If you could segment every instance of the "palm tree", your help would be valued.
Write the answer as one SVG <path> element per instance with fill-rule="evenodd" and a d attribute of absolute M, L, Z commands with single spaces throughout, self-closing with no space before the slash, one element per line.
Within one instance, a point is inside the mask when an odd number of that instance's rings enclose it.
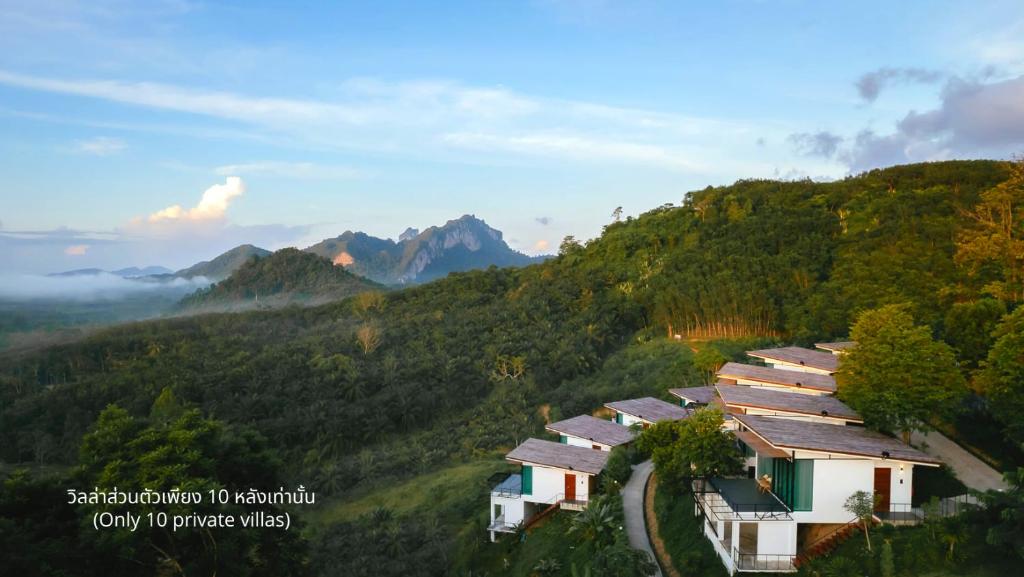
<path fill-rule="evenodd" d="M 600 548 L 610 543 L 614 538 L 614 534 L 617 524 L 609 504 L 602 501 L 595 501 L 574 518 L 569 529 L 569 533 L 578 533 L 587 541 L 592 541 Z"/>

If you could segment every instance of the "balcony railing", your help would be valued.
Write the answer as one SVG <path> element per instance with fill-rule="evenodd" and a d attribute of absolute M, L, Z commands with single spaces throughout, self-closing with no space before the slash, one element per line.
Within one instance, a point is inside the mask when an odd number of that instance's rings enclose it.
<path fill-rule="evenodd" d="M 796 555 L 780 554 L 757 554 L 741 553 L 735 550 L 733 553 L 733 564 L 737 572 L 795 572 L 797 569 L 794 563 Z"/>
<path fill-rule="evenodd" d="M 712 479 L 695 480 L 693 484 L 693 494 L 696 501 L 711 522 L 740 520 L 745 521 L 775 520 L 792 522 L 791 509 L 770 491 L 764 492 L 758 486 L 755 479 Z"/>
<path fill-rule="evenodd" d="M 925 503 L 919 506 L 913 506 L 908 503 L 890 503 L 888 510 L 876 511 L 875 515 L 880 521 L 896 525 L 917 525 L 929 518 L 946 518 L 955 516 L 982 506 L 979 500 L 973 495 L 965 494 L 941 499 L 934 503 Z"/>
<path fill-rule="evenodd" d="M 507 533 L 514 533 L 517 529 L 517 525 L 506 523 L 504 515 L 502 515 L 494 519 L 494 520 L 488 527 L 488 531 L 491 531 Z"/>
<path fill-rule="evenodd" d="M 490 494 L 496 497 L 512 498 L 516 499 L 522 497 L 522 478 L 520 473 L 499 473 L 491 476 L 488 480 L 488 485 L 492 487 Z"/>

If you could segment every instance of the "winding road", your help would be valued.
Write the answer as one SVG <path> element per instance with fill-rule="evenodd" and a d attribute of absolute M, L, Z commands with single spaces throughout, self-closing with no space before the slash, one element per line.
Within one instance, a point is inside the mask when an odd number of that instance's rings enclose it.
<path fill-rule="evenodd" d="M 644 515 L 644 490 L 649 477 L 653 469 L 653 463 L 648 460 L 633 467 L 633 472 L 629 480 L 622 490 L 623 507 L 627 534 L 629 542 L 632 547 L 649 553 L 652 560 L 656 559 L 646 531 Z M 654 575 L 662 577 L 660 567 Z"/>

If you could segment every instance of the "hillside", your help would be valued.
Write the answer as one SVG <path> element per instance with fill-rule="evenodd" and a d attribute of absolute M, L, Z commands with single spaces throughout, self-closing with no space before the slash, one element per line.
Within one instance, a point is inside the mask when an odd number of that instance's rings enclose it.
<path fill-rule="evenodd" d="M 245 244 L 234 248 L 220 255 L 209 261 L 203 261 L 176 272 L 174 276 L 182 278 L 205 277 L 213 281 L 225 279 L 235 271 L 254 257 L 266 257 L 272 252 L 249 244 Z"/>
<path fill-rule="evenodd" d="M 443 277 L 450 273 L 490 267 L 524 266 L 538 260 L 513 250 L 504 242 L 501 232 L 488 226 L 485 222 L 470 215 L 466 215 L 437 227 L 431 227 L 422 232 L 408 228 L 401 236 L 399 242 L 369 236 L 364 233 L 347 231 L 338 237 L 326 240 L 304 249 L 345 267 L 354 273 L 384 284 L 399 284 L 420 283 Z"/>
<path fill-rule="evenodd" d="M 202 289 L 182 299 L 180 305 L 182 309 L 192 311 L 234 310 L 267 306 L 279 306 L 292 303 L 313 304 L 335 300 L 380 287 L 376 284 L 356 276 L 320 257 L 291 248 L 285 248 L 263 257 L 253 256 L 228 277 L 206 289 Z"/>
<path fill-rule="evenodd" d="M 979 202 L 979 194 L 1007 178 L 1007 164 L 987 161 L 959 161 L 892 167 L 829 183 L 753 180 L 691 192 L 679 206 L 665 207 L 607 226 L 600 237 L 584 244 L 564 243 L 559 257 L 529 267 L 472 271 L 384 294 L 380 299 L 351 299 L 315 307 L 166 319 L 110 328 L 86 339 L 22 357 L 0 356 L 0 460 L 6 463 L 68 466 L 78 463 L 82 438 L 112 402 L 139 419 L 149 419 L 165 386 L 182 405 L 213 416 L 241 438 L 262 438 L 285 483 L 317 487 L 321 498 L 346 515 L 311 517 L 307 542 L 310 573 L 330 574 L 333 566 L 357 567 L 376 575 L 441 574 L 452 564 L 462 575 L 485 550 L 486 476 L 434 488 L 430 499 L 411 508 L 346 517 L 365 503 L 388 503 L 379 492 L 407 480 L 498 456 L 524 437 L 543 434 L 543 421 L 593 411 L 610 397 L 662 396 L 667 383 L 682 387 L 702 382 L 689 343 L 715 346 L 725 355 L 771 341 L 806 343 L 845 336 L 855 312 L 889 303 L 910 302 L 915 316 L 951 344 L 963 340 L 948 315 L 955 305 L 975 302 L 1001 273 L 991 266 L 975 272 L 954 262 L 957 235 L 972 225 L 964 213 Z M 200 298 L 251 298 L 250 288 L 294 294 L 338 280 L 356 292 L 367 286 L 330 262 L 290 249 L 253 262 Z M 522 376 L 502 374 L 501 367 L 511 361 L 523 364 Z M 73 536 L 78 527 L 72 521 L 60 529 Z"/>

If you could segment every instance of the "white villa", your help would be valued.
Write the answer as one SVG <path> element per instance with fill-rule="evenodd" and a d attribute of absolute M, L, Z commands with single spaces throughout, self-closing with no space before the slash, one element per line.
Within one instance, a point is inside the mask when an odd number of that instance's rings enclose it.
<path fill-rule="evenodd" d="M 635 434 L 633 430 L 620 424 L 588 415 L 582 415 L 546 425 L 546 430 L 559 434 L 560 443 L 605 451 L 610 451 L 613 447 L 630 443 L 634 440 Z"/>
<path fill-rule="evenodd" d="M 529 438 L 505 456 L 507 460 L 521 465 L 520 473 L 510 474 L 492 488 L 490 496 L 491 522 L 488 529 L 493 542 L 497 534 L 514 532 L 517 526 L 527 524 L 533 518 L 551 507 L 579 511 L 586 507 L 591 494 L 596 488 L 595 480 L 606 464 L 610 452 L 531 438 Z"/>
<path fill-rule="evenodd" d="M 836 392 L 836 383 L 834 377 L 824 374 L 800 371 L 793 369 L 774 368 L 730 362 L 722 366 L 717 373 L 720 384 L 733 384 L 754 387 L 764 387 L 811 395 L 830 395 Z"/>
<path fill-rule="evenodd" d="M 698 408 L 714 402 L 716 394 L 715 388 L 711 386 L 702 386 L 700 387 L 678 388 L 672 388 L 668 389 L 669 393 L 680 400 L 680 406 L 687 408 Z"/>
<path fill-rule="evenodd" d="M 621 425 L 630 426 L 639 423 L 644 429 L 660 421 L 685 419 L 691 415 L 691 410 L 651 397 L 640 398 L 606 403 L 605 407 L 615 412 L 615 422 Z"/>
<path fill-rule="evenodd" d="M 729 571 L 796 571 L 799 552 L 839 527 L 856 521 L 844 507 L 845 500 L 856 491 L 874 492 L 880 496 L 878 515 L 882 517 L 909 511 L 914 466 L 939 466 L 940 461 L 894 439 L 861 427 L 809 422 L 759 415 L 733 415 L 739 426 L 739 436 L 755 478 L 741 479 L 710 479 L 695 493 L 696 513 L 704 517 L 705 533 Z M 767 486 L 761 481 L 765 474 L 771 479 Z"/>
<path fill-rule="evenodd" d="M 747 351 L 748 356 L 760 359 L 768 365 L 778 369 L 830 375 L 834 374 L 838 369 L 839 360 L 836 354 L 793 346 L 761 350 Z"/>

